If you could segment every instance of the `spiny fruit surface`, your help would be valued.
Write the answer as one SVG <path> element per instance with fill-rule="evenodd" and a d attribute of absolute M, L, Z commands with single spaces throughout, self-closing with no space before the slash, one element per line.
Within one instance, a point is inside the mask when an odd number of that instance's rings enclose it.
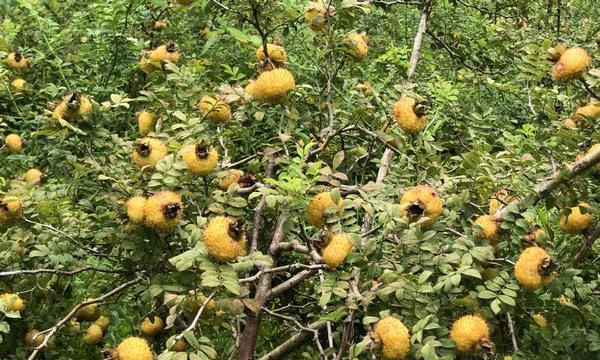
<path fill-rule="evenodd" d="M 81 308 L 78 312 L 77 316 L 80 320 L 89 321 L 95 321 L 100 315 L 98 308 L 98 304 L 96 303 L 92 303 L 94 304 L 89 304 Z M 85 300 L 88 301 L 92 299 L 90 299 Z"/>
<path fill-rule="evenodd" d="M 32 184 L 38 184 L 42 181 L 43 175 L 43 173 L 38 169 L 29 169 L 25 174 L 25 179 L 27 183 Z"/>
<path fill-rule="evenodd" d="M 182 158 L 190 172 L 195 175 L 202 176 L 206 176 L 212 172 L 217 166 L 219 157 L 217 151 L 213 148 L 198 143 L 197 145 L 189 146 L 182 156 Z"/>
<path fill-rule="evenodd" d="M 497 239 L 498 235 L 499 225 L 498 227 L 498 222 L 493 215 L 482 215 L 477 218 L 474 223 L 482 229 L 474 231 L 474 235 L 479 238 L 483 238 L 491 240 Z"/>
<path fill-rule="evenodd" d="M 142 196 L 135 196 L 127 200 L 126 204 L 126 209 L 128 217 L 131 222 L 135 224 L 142 224 L 145 219 L 145 212 L 146 198 Z"/>
<path fill-rule="evenodd" d="M 398 319 L 391 316 L 388 316 L 378 321 L 374 328 L 374 333 L 382 346 L 381 352 L 384 359 L 392 360 L 403 359 L 408 354 L 410 347 L 410 338 L 408 330 L 401 320 Z"/>
<path fill-rule="evenodd" d="M 270 60 L 277 62 L 283 62 L 287 61 L 287 54 L 284 48 L 281 46 L 273 44 L 267 44 L 267 51 L 269 55 Z M 264 49 L 262 45 L 257 48 L 256 53 L 257 58 L 261 61 L 263 61 L 266 59 Z"/>
<path fill-rule="evenodd" d="M 168 150 L 166 144 L 160 140 L 152 138 L 143 138 L 135 141 L 132 147 L 132 158 L 134 163 L 141 168 L 146 166 L 153 167 L 168 154 Z"/>
<path fill-rule="evenodd" d="M 308 3 L 305 9 L 304 17 L 310 29 L 314 31 L 320 31 L 328 25 L 330 16 L 334 13 L 335 9 L 332 5 L 326 6 L 324 5 L 322 0 L 314 1 Z"/>
<path fill-rule="evenodd" d="M 104 332 L 106 332 L 111 323 L 110 319 L 103 315 L 100 315 L 94 322 L 95 325 L 99 326 L 102 330 Z"/>
<path fill-rule="evenodd" d="M 343 202 L 341 198 L 336 205 L 331 198 L 331 192 L 322 192 L 314 197 L 309 204 L 307 210 L 307 217 L 308 223 L 318 228 L 322 228 L 326 226 L 325 212 L 327 208 L 332 208 L 336 207 L 341 214 L 343 206 Z"/>
<path fill-rule="evenodd" d="M 546 251 L 539 247 L 529 247 L 521 253 L 515 265 L 515 276 L 518 282 L 524 286 L 531 289 L 537 289 L 549 283 L 553 280 L 553 275 L 550 273 L 545 273 L 544 268 L 545 264 L 550 265 L 550 256 Z"/>
<path fill-rule="evenodd" d="M 125 339 L 120 343 L 116 349 L 116 353 L 118 360 L 153 360 L 153 356 L 150 348 L 147 341 L 145 339 L 138 337 L 130 337 Z"/>
<path fill-rule="evenodd" d="M 295 87 L 295 80 L 293 75 L 289 70 L 281 68 L 263 72 L 259 75 L 257 79 L 251 82 L 246 86 L 245 91 L 252 96 L 262 101 L 275 101 L 281 99 L 289 91 Z"/>
<path fill-rule="evenodd" d="M 99 344 L 101 342 L 103 335 L 103 331 L 99 326 L 95 324 L 91 324 L 83 338 L 85 344 L 90 345 L 90 346 Z"/>
<path fill-rule="evenodd" d="M 484 344 L 489 341 L 489 330 L 486 321 L 477 315 L 465 315 L 454 322 L 451 329 L 450 337 L 456 344 L 456 348 L 461 352 L 476 353 L 481 351 Z"/>
<path fill-rule="evenodd" d="M 246 251 L 246 236 L 242 229 L 239 229 L 239 224 L 237 220 L 230 217 L 218 216 L 209 220 L 204 232 L 204 242 L 207 249 L 210 254 L 219 261 L 224 262 L 234 261 L 237 257 L 245 255 Z"/>
<path fill-rule="evenodd" d="M 580 75 L 585 71 L 592 58 L 588 55 L 587 51 L 579 47 L 573 47 L 564 51 L 557 63 L 553 66 L 551 74 L 554 80 L 562 81 L 569 80 Z"/>
<path fill-rule="evenodd" d="M 152 319 L 152 320 L 147 317 L 145 318 L 140 327 L 143 334 L 147 336 L 152 337 L 156 336 L 159 332 L 163 330 L 164 326 L 164 322 L 163 321 L 160 317 L 156 316 Z"/>
<path fill-rule="evenodd" d="M 14 196 L 4 196 L 0 201 L 0 223 L 9 223 L 18 219 L 22 216 L 23 209 L 20 199 Z"/>
<path fill-rule="evenodd" d="M 570 118 L 568 118 L 564 120 L 563 125 L 566 128 L 572 129 L 576 129 L 577 128 L 577 124 Z"/>
<path fill-rule="evenodd" d="M 25 342 L 28 347 L 33 348 L 41 345 L 44 340 L 44 336 L 43 334 L 39 335 L 38 336 L 39 332 L 37 329 L 33 329 L 29 331 L 28 331 L 25 336 Z"/>
<path fill-rule="evenodd" d="M 22 140 L 20 136 L 16 134 L 10 134 L 6 136 L 5 141 L 6 146 L 8 150 L 12 153 L 17 153 L 21 151 L 23 146 L 23 144 Z"/>
<path fill-rule="evenodd" d="M 575 207 L 571 208 L 571 212 L 566 216 L 562 216 L 560 219 L 560 226 L 562 230 L 569 233 L 576 234 L 580 233 L 589 226 L 593 219 L 593 215 L 589 212 L 585 213 L 585 214 L 581 212 L 581 208 L 589 208 L 589 204 L 585 202 L 581 202 Z"/>
<path fill-rule="evenodd" d="M 220 178 L 219 179 L 218 184 L 219 188 L 223 190 L 227 190 L 232 184 L 237 183 L 239 182 L 244 173 L 243 171 L 235 169 L 229 169 L 226 174 Z"/>
<path fill-rule="evenodd" d="M 16 79 L 11 82 L 11 85 L 16 91 L 21 92 L 25 90 L 26 88 L 27 82 L 23 79 L 18 78 L 20 79 Z"/>
<path fill-rule="evenodd" d="M 2 293 L 4 294 L 0 294 L 0 299 L 4 302 L 6 310 L 14 312 L 20 312 L 24 310 L 26 306 L 25 305 L 24 301 L 16 294 L 12 293 Z"/>
<path fill-rule="evenodd" d="M 144 110 L 145 111 L 140 112 L 137 118 L 137 122 L 139 131 L 142 136 L 146 136 L 147 135 L 154 130 L 155 122 L 155 116 L 153 112 Z"/>
<path fill-rule="evenodd" d="M 430 218 L 422 223 L 424 226 L 433 224 L 441 215 L 443 211 L 443 202 L 437 191 L 433 186 L 425 185 L 420 185 L 409 189 L 403 194 L 400 200 L 400 205 L 408 205 L 408 207 L 401 210 L 401 214 L 403 217 L 407 217 L 410 222 L 416 221 L 422 217 L 426 217 Z"/>
<path fill-rule="evenodd" d="M 147 199 L 144 208 L 145 221 L 147 225 L 161 231 L 166 231 L 171 229 L 177 225 L 183 216 L 184 205 L 179 194 L 169 191 L 162 191 L 155 194 Z"/>
<path fill-rule="evenodd" d="M 415 112 L 416 99 L 409 97 L 403 97 L 394 104 L 394 116 L 399 127 L 404 131 L 408 133 L 417 133 L 421 131 L 425 127 L 426 123 L 426 115 L 417 115 Z"/>
<path fill-rule="evenodd" d="M 352 32 L 346 37 L 345 41 L 348 46 L 348 50 L 353 57 L 359 60 L 361 60 L 367 57 L 368 53 L 367 37 L 365 33 Z"/>
<path fill-rule="evenodd" d="M 514 196 L 513 198 L 506 189 L 501 189 L 490 197 L 489 204 L 489 215 L 495 215 L 499 208 L 504 206 L 508 204 L 514 200 Z"/>
<path fill-rule="evenodd" d="M 14 52 L 8 54 L 6 61 L 9 67 L 10 67 L 15 70 L 24 71 L 22 70 L 27 70 L 29 61 L 21 52 Z"/>
<path fill-rule="evenodd" d="M 178 63 L 180 55 L 175 45 L 171 43 L 159 46 L 152 51 L 149 56 L 149 62 L 156 62 L 161 63 L 168 60 L 173 63 Z"/>
<path fill-rule="evenodd" d="M 539 314 L 533 314 L 532 317 L 534 321 L 538 326 L 542 327 L 546 327 L 547 325 L 547 321 L 545 317 L 543 315 Z"/>
<path fill-rule="evenodd" d="M 322 256 L 323 262 L 327 264 L 330 268 L 336 268 L 340 266 L 345 260 L 348 255 L 352 250 L 353 246 L 346 233 L 335 233 L 331 238 L 326 246 L 323 250 Z"/>
<path fill-rule="evenodd" d="M 199 107 L 202 114 L 208 119 L 217 123 L 222 123 L 227 121 L 231 116 L 231 108 L 226 102 L 222 100 L 218 100 L 208 95 L 204 95 L 201 99 L 199 103 Z"/>
<path fill-rule="evenodd" d="M 64 97 L 61 102 L 57 105 L 53 111 L 52 116 L 54 119 L 75 120 L 79 120 L 83 118 L 87 115 L 91 113 L 93 107 L 91 102 L 87 96 L 78 92 L 74 92 Z"/>
<path fill-rule="evenodd" d="M 580 107 L 576 110 L 574 118 L 575 118 L 575 122 L 579 125 L 584 126 L 588 126 L 592 122 L 597 121 L 600 117 L 600 101 L 591 101 L 585 105 Z"/>

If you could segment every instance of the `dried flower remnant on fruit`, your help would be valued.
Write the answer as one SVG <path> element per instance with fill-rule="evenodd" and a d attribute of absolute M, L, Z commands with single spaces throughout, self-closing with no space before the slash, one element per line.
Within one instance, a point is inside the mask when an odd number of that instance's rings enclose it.
<path fill-rule="evenodd" d="M 232 261 L 246 254 L 246 244 L 245 225 L 239 220 L 230 217 L 222 216 L 217 216 L 209 220 L 204 232 L 204 243 L 210 255 L 219 261 L 224 262 Z"/>
<path fill-rule="evenodd" d="M 554 263 L 548 253 L 540 247 L 529 247 L 522 252 L 515 265 L 515 276 L 518 282 L 524 286 L 531 289 L 537 289 L 551 282 L 554 277 L 553 272 L 556 267 L 556 263 Z"/>
<path fill-rule="evenodd" d="M 489 329 L 485 320 L 476 315 L 465 315 L 454 322 L 451 328 L 450 334 L 450 338 L 455 342 L 457 350 L 463 353 L 468 353 L 475 354 L 485 352 L 493 352 L 494 346 L 493 342 L 490 339 Z"/>
<path fill-rule="evenodd" d="M 435 187 L 427 185 L 420 185 L 409 189 L 403 194 L 400 200 L 400 204 L 407 207 L 401 210 L 401 216 L 406 218 L 410 222 L 415 222 L 424 217 L 429 218 L 422 223 L 423 226 L 432 225 L 441 215 L 443 211 L 443 202 Z"/>

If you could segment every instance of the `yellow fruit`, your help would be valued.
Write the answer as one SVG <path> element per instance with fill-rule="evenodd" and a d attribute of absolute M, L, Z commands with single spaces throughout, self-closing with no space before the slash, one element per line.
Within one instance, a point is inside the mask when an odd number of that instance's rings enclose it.
<path fill-rule="evenodd" d="M 26 88 L 27 82 L 23 79 L 18 78 L 20 79 L 16 79 L 11 82 L 11 85 L 16 91 L 21 92 L 25 90 Z"/>
<path fill-rule="evenodd" d="M 38 184 L 42 181 L 43 177 L 43 173 L 40 170 L 36 169 L 29 169 L 25 174 L 25 179 L 27 183 L 32 184 Z"/>
<path fill-rule="evenodd" d="M 81 308 L 78 312 L 77 316 L 80 320 L 89 321 L 95 321 L 100 315 L 97 303 L 93 303 L 85 306 Z M 90 300 L 92 299 L 88 299 L 86 301 Z"/>
<path fill-rule="evenodd" d="M 147 336 L 152 337 L 156 336 L 159 332 L 163 330 L 164 326 L 164 322 L 163 321 L 160 317 L 156 316 L 151 320 L 146 317 L 142 323 L 140 327 L 143 334 Z"/>
<path fill-rule="evenodd" d="M 22 215 L 23 208 L 20 199 L 14 196 L 4 196 L 0 201 L 0 224 L 6 224 L 19 219 Z"/>
<path fill-rule="evenodd" d="M 8 149 L 11 153 L 17 153 L 21 151 L 23 146 L 23 144 L 22 140 L 20 136 L 15 134 L 8 134 L 5 139 L 5 143 Z"/>
<path fill-rule="evenodd" d="M 547 321 L 545 317 L 543 315 L 539 314 L 533 314 L 532 317 L 534 321 L 538 326 L 542 327 L 546 327 L 547 325 Z"/>
<path fill-rule="evenodd" d="M 199 107 L 202 114 L 208 119 L 217 123 L 221 123 L 227 121 L 231 116 L 231 109 L 227 103 L 222 100 L 218 100 L 210 96 L 206 95 L 201 98 L 199 103 Z"/>
<path fill-rule="evenodd" d="M 566 128 L 573 129 L 577 128 L 577 124 L 570 118 L 568 118 L 564 120 L 563 125 Z"/>
<path fill-rule="evenodd" d="M 512 360 L 512 356 L 508 355 L 507 355 L 503 357 L 503 360 Z"/>
<path fill-rule="evenodd" d="M 22 70 L 27 70 L 30 59 L 25 58 L 23 54 L 20 52 L 12 52 L 14 53 L 9 53 L 7 58 L 6 61 L 9 67 L 15 70 L 24 71 Z"/>
<path fill-rule="evenodd" d="M 227 190 L 232 184 L 237 183 L 239 182 L 244 173 L 243 171 L 234 169 L 229 169 L 226 174 L 220 178 L 219 179 L 218 184 L 219 188 L 223 190 Z"/>
<path fill-rule="evenodd" d="M 92 323 L 98 326 L 102 329 L 103 333 L 104 331 L 105 333 L 110 325 L 110 319 L 103 315 L 102 315 Z"/>
<path fill-rule="evenodd" d="M 562 230 L 569 233 L 576 234 L 580 233 L 589 226 L 593 219 L 593 215 L 589 212 L 584 214 L 581 212 L 580 208 L 589 208 L 589 204 L 584 202 L 580 202 L 576 207 L 571 208 L 571 212 L 566 216 L 562 216 L 560 219 L 560 226 Z"/>
<path fill-rule="evenodd" d="M 507 189 L 501 189 L 492 196 L 489 201 L 489 215 L 495 215 L 500 208 L 505 206 L 515 200 L 509 193 Z"/>
<path fill-rule="evenodd" d="M 142 168 L 147 166 L 149 167 L 153 167 L 168 154 L 168 149 L 166 144 L 160 140 L 146 137 L 135 141 L 132 147 L 132 160 L 138 167 Z"/>
<path fill-rule="evenodd" d="M 454 322 L 451 329 L 450 337 L 456 344 L 457 350 L 464 353 L 478 353 L 485 349 L 493 348 L 493 344 L 489 338 L 489 330 L 486 321 L 477 315 L 465 315 Z"/>
<path fill-rule="evenodd" d="M 74 120 L 79 120 L 83 118 L 87 115 L 92 112 L 93 107 L 91 102 L 87 96 L 78 92 L 74 92 L 64 97 L 62 101 L 57 105 L 53 111 L 52 117 L 55 119 Z"/>
<path fill-rule="evenodd" d="M 39 333 L 40 332 L 36 329 L 32 329 L 26 333 L 25 340 L 26 345 L 30 348 L 34 348 L 40 346 L 44 340 L 45 334 L 38 335 Z"/>
<path fill-rule="evenodd" d="M 307 217 L 308 223 L 318 228 L 323 228 L 326 224 L 326 211 L 328 208 L 333 209 L 337 208 L 338 212 L 342 213 L 343 203 L 341 198 L 336 205 L 331 198 L 331 192 L 322 192 L 314 197 L 309 204 L 307 210 Z"/>
<path fill-rule="evenodd" d="M 345 42 L 348 46 L 348 50 L 353 57 L 359 60 L 361 60 L 367 57 L 368 53 L 367 37 L 364 32 L 361 33 L 353 32 L 346 36 Z"/>
<path fill-rule="evenodd" d="M 12 293 L 2 293 L 4 294 L 0 294 L 0 301 L 4 301 L 4 307 L 7 311 L 16 312 L 20 312 L 24 310 L 26 306 L 25 305 L 24 301 L 16 294 Z"/>
<path fill-rule="evenodd" d="M 142 136 L 146 136 L 150 132 L 154 131 L 155 123 L 155 116 L 153 112 L 148 111 L 144 111 L 140 112 L 137 118 L 137 122 L 139 131 Z"/>
<path fill-rule="evenodd" d="M 143 71 L 148 74 L 149 74 L 157 70 L 157 67 L 153 66 L 155 65 L 149 61 L 147 57 L 143 54 L 142 53 L 139 57 L 139 65 L 142 70 Z"/>
<path fill-rule="evenodd" d="M 161 63 L 165 61 L 169 61 L 173 63 L 178 63 L 180 56 L 176 46 L 172 43 L 167 43 L 169 44 L 159 46 L 150 53 L 149 57 L 149 61 L 152 62 Z"/>
<path fill-rule="evenodd" d="M 410 349 L 410 339 L 409 332 L 403 322 L 396 318 L 389 316 L 378 321 L 374 328 L 374 333 L 376 340 L 381 343 L 382 347 L 381 352 L 384 359 L 392 360 L 403 359 L 408 353 Z"/>
<path fill-rule="evenodd" d="M 120 360 L 153 360 L 153 355 L 148 343 L 145 339 L 138 337 L 129 337 L 122 341 L 118 346 L 113 352 L 114 353 L 113 358 Z"/>
<path fill-rule="evenodd" d="M 269 60 L 276 62 L 283 62 L 287 61 L 287 54 L 284 48 L 281 46 L 273 44 L 267 44 L 267 51 L 269 55 Z M 256 53 L 257 58 L 261 61 L 263 61 L 266 59 L 263 44 L 257 48 Z"/>
<path fill-rule="evenodd" d="M 145 213 L 146 198 L 141 196 L 130 197 L 126 203 L 126 209 L 128 217 L 131 222 L 135 224 L 142 224 L 145 219 Z"/>
<path fill-rule="evenodd" d="M 171 348 L 171 351 L 178 352 L 182 352 L 186 350 L 187 344 L 184 338 L 181 338 L 174 343 Z"/>
<path fill-rule="evenodd" d="M 483 238 L 491 240 L 496 240 L 498 236 L 498 232 L 499 228 L 498 224 L 499 222 L 495 219 L 493 215 L 483 215 L 478 217 L 475 221 L 475 225 L 481 226 L 481 230 L 475 230 L 474 235 L 479 238 Z"/>
<path fill-rule="evenodd" d="M 340 266 L 345 260 L 348 255 L 351 251 L 353 247 L 353 245 L 348 238 L 347 234 L 343 233 L 338 233 L 333 235 L 326 246 L 323 250 L 322 256 L 323 262 L 327 264 L 331 268 L 336 268 Z"/>
<path fill-rule="evenodd" d="M 217 260 L 223 262 L 228 262 L 236 259 L 240 256 L 244 256 L 246 252 L 246 236 L 242 224 L 237 220 L 230 217 L 218 216 L 210 219 L 203 233 L 204 239 L 204 243 L 209 253 Z"/>
<path fill-rule="evenodd" d="M 582 126 L 586 126 L 600 118 L 600 102 L 596 101 L 591 101 L 585 105 L 580 107 L 576 110 L 574 118 L 577 124 Z"/>
<path fill-rule="evenodd" d="M 543 239 L 548 237 L 548 234 L 545 229 L 541 228 L 536 228 L 536 229 L 528 234 L 524 237 L 524 242 L 530 245 L 531 246 L 538 246 L 542 243 L 541 242 Z"/>
<path fill-rule="evenodd" d="M 86 333 L 83 338 L 84 343 L 91 346 L 99 344 L 101 342 L 103 334 L 103 331 L 98 325 L 92 324 L 88 329 Z"/>
<path fill-rule="evenodd" d="M 569 80 L 584 73 L 591 60 L 591 58 L 583 48 L 577 47 L 573 47 L 564 51 L 557 62 L 553 67 L 551 73 L 553 79 L 555 80 L 562 81 Z"/>
<path fill-rule="evenodd" d="M 559 297 L 559 300 L 558 300 L 561 305 L 565 305 L 570 304 L 572 303 L 571 299 L 563 294 Z"/>
<path fill-rule="evenodd" d="M 424 111 L 425 108 L 421 105 L 417 104 L 416 99 L 409 97 L 403 97 L 394 104 L 394 116 L 399 127 L 404 131 L 408 133 L 417 133 L 424 129 L 426 122 L 426 117 Z"/>
<path fill-rule="evenodd" d="M 305 9 L 304 17 L 310 29 L 314 31 L 319 31 L 326 27 L 329 23 L 329 20 L 335 11 L 335 8 L 332 6 L 327 6 L 323 4 L 322 0 L 317 1 L 309 2 Z"/>
<path fill-rule="evenodd" d="M 169 191 L 163 191 L 155 194 L 146 200 L 144 211 L 146 225 L 155 228 L 160 231 L 166 231 L 171 229 L 177 225 L 183 216 L 184 205 L 179 194 Z"/>
<path fill-rule="evenodd" d="M 158 20 L 157 19 L 154 23 L 154 26 L 153 26 L 155 30 L 162 30 L 167 28 L 168 26 L 169 25 L 165 22 Z"/>
<path fill-rule="evenodd" d="M 276 101 L 281 99 L 289 91 L 295 87 L 295 80 L 293 75 L 289 70 L 281 68 L 263 72 L 259 75 L 257 79 L 251 82 L 246 86 L 245 91 L 253 97 L 263 101 Z"/>
<path fill-rule="evenodd" d="M 411 222 L 415 222 L 424 216 L 429 218 L 421 224 L 425 226 L 433 224 L 441 215 L 443 211 L 443 202 L 436 190 L 433 186 L 425 185 L 420 185 L 409 189 L 403 194 L 399 204 L 409 206 L 401 210 L 401 215 L 406 218 Z"/>
<path fill-rule="evenodd" d="M 195 175 L 206 176 L 212 172 L 217 166 L 219 157 L 217 152 L 215 149 L 203 144 L 197 144 L 193 146 L 189 146 L 187 150 L 183 153 L 182 158 L 186 164 L 188 171 Z"/>
<path fill-rule="evenodd" d="M 521 253 L 515 265 L 515 276 L 518 282 L 524 286 L 531 289 L 536 289 L 551 282 L 554 277 L 552 273 L 554 265 L 548 253 L 539 247 L 529 247 Z"/>

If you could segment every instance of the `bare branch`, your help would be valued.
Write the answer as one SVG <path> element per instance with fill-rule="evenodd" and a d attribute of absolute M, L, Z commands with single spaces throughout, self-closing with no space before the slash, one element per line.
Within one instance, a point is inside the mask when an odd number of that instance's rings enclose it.
<path fill-rule="evenodd" d="M 308 265 L 306 264 L 296 263 L 294 264 L 286 265 L 273 268 L 266 268 L 261 270 L 252 276 L 240 279 L 239 280 L 240 283 L 245 283 L 252 282 L 258 279 L 262 275 L 268 273 L 273 273 L 284 272 L 292 270 L 301 269 L 312 269 L 316 270 L 325 268 L 327 266 L 324 264 Z"/>
<path fill-rule="evenodd" d="M 312 332 L 300 331 L 299 333 L 291 337 L 265 355 L 259 358 L 259 360 L 277 360 L 286 358 L 286 356 L 297 348 L 311 338 Z M 324 320 L 320 320 L 306 326 L 306 328 L 317 330 L 319 330 L 325 327 L 328 322 Z"/>
<path fill-rule="evenodd" d="M 212 292 L 205 300 L 202 304 L 195 316 L 192 322 L 182 333 L 178 334 L 175 338 L 175 342 L 181 340 L 179 339 L 183 338 L 185 333 L 190 331 L 194 331 L 201 316 L 206 306 L 211 300 L 214 296 L 216 292 Z"/>
<path fill-rule="evenodd" d="M 134 271 L 122 269 L 117 269 L 99 268 L 91 266 L 87 266 L 85 267 L 69 271 L 56 269 L 45 269 L 23 270 L 15 270 L 0 272 L 0 277 L 8 276 L 21 275 L 33 275 L 43 273 L 50 273 L 60 275 L 71 276 L 87 271 L 94 271 L 106 273 L 130 273 Z"/>
<path fill-rule="evenodd" d="M 258 204 L 254 209 L 253 223 L 253 227 L 250 242 L 250 253 L 256 251 L 257 247 L 260 230 L 261 213 L 263 209 L 266 204 L 266 195 L 262 195 L 260 200 Z M 265 175 L 265 178 L 271 178 L 274 172 L 275 160 L 275 152 L 267 152 L 266 154 L 269 160 L 269 161 Z M 270 188 L 272 184 L 268 183 L 265 186 L 266 188 Z"/>
<path fill-rule="evenodd" d="M 513 322 L 512 319 L 510 312 L 507 312 L 507 320 L 509 331 L 511 337 L 514 353 L 518 352 L 519 350 L 515 335 Z"/>
<path fill-rule="evenodd" d="M 311 270 L 304 270 L 298 273 L 290 278 L 284 282 L 272 288 L 269 292 L 269 298 L 276 296 L 292 288 L 304 280 L 313 275 L 318 271 L 311 268 Z"/>
<path fill-rule="evenodd" d="M 600 226 L 597 226 L 596 228 L 587 238 L 580 246 L 576 254 L 573 259 L 574 266 L 580 263 L 580 261 L 584 259 L 590 249 L 597 239 L 600 238 Z"/>

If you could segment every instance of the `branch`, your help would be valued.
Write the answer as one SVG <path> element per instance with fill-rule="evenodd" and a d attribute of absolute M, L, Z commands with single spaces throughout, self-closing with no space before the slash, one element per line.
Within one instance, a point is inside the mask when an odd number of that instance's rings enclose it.
<path fill-rule="evenodd" d="M 175 341 L 174 343 L 178 341 L 182 338 L 183 338 L 185 333 L 191 331 L 195 329 L 203 311 L 207 304 L 208 304 L 215 294 L 215 292 L 212 292 L 205 300 L 202 304 L 194 318 L 191 324 L 181 333 L 175 337 Z"/>
<path fill-rule="evenodd" d="M 292 288 L 304 280 L 313 275 L 318 271 L 310 268 L 310 270 L 304 270 L 296 274 L 284 282 L 272 288 L 269 292 L 268 297 L 271 298 L 280 294 Z"/>
<path fill-rule="evenodd" d="M 82 268 L 81 268 L 70 271 L 55 269 L 46 269 L 24 270 L 14 270 L 10 271 L 0 272 L 0 277 L 6 276 L 23 275 L 33 275 L 43 273 L 50 273 L 60 275 L 71 276 L 87 271 L 94 271 L 106 273 L 130 273 L 133 271 L 121 269 L 116 269 L 98 268 L 91 266 L 87 266 Z"/>
<path fill-rule="evenodd" d="M 277 253 L 284 251 L 288 251 L 292 250 L 298 252 L 309 255 L 315 263 L 319 264 L 323 261 L 320 255 L 315 249 L 311 249 L 307 246 L 303 245 L 297 240 L 293 240 L 289 242 L 280 243 L 277 248 Z"/>
<path fill-rule="evenodd" d="M 311 338 L 311 333 L 306 331 L 300 331 L 281 344 L 265 355 L 259 358 L 259 360 L 275 360 L 284 359 L 289 354 L 301 345 Z M 319 330 L 325 327 L 328 322 L 324 320 L 320 320 L 306 326 L 306 328 L 317 330 Z"/>
<path fill-rule="evenodd" d="M 509 331 L 511 337 L 514 353 L 518 352 L 519 350 L 515 335 L 513 322 L 512 319 L 510 312 L 507 312 L 507 320 Z"/>
<path fill-rule="evenodd" d="M 298 269 L 312 269 L 316 270 L 325 268 L 327 266 L 324 264 L 308 265 L 306 264 L 296 263 L 293 264 L 271 268 L 266 268 L 261 270 L 255 274 L 251 276 L 245 278 L 239 279 L 239 283 L 245 283 L 252 282 L 260 278 L 261 275 L 271 273 L 283 272 Z"/>
<path fill-rule="evenodd" d="M 600 100 L 600 96 L 595 93 L 585 79 L 584 79 L 580 77 L 579 80 L 584 86 L 586 90 L 590 95 L 598 100 Z"/>
<path fill-rule="evenodd" d="M 34 350 L 28 358 L 28 360 L 34 360 L 41 350 L 48 346 L 49 341 L 60 329 L 63 326 L 72 318 L 76 315 L 81 308 L 88 305 L 102 302 L 112 296 L 117 294 L 134 285 L 139 283 L 143 280 L 139 277 L 135 279 L 125 283 L 105 294 L 97 298 L 84 301 L 76 306 L 62 319 L 54 326 L 51 328 L 41 332 L 38 336 L 45 334 L 43 342 L 37 347 Z"/>
<path fill-rule="evenodd" d="M 584 259 L 590 249 L 597 239 L 600 238 L 600 226 L 597 226 L 596 228 L 587 238 L 580 246 L 576 254 L 573 259 L 573 266 L 577 265 L 580 261 Z"/>
<path fill-rule="evenodd" d="M 251 253 L 256 251 L 258 242 L 258 238 L 260 231 L 260 227 L 261 213 L 263 209 L 266 204 L 266 195 L 263 194 L 258 204 L 254 209 L 253 226 L 250 243 L 250 248 L 249 252 Z M 266 152 L 269 161 L 265 175 L 265 178 L 269 178 L 273 175 L 275 163 L 275 152 Z M 270 188 L 272 184 L 268 183 L 265 186 L 265 188 Z"/>

